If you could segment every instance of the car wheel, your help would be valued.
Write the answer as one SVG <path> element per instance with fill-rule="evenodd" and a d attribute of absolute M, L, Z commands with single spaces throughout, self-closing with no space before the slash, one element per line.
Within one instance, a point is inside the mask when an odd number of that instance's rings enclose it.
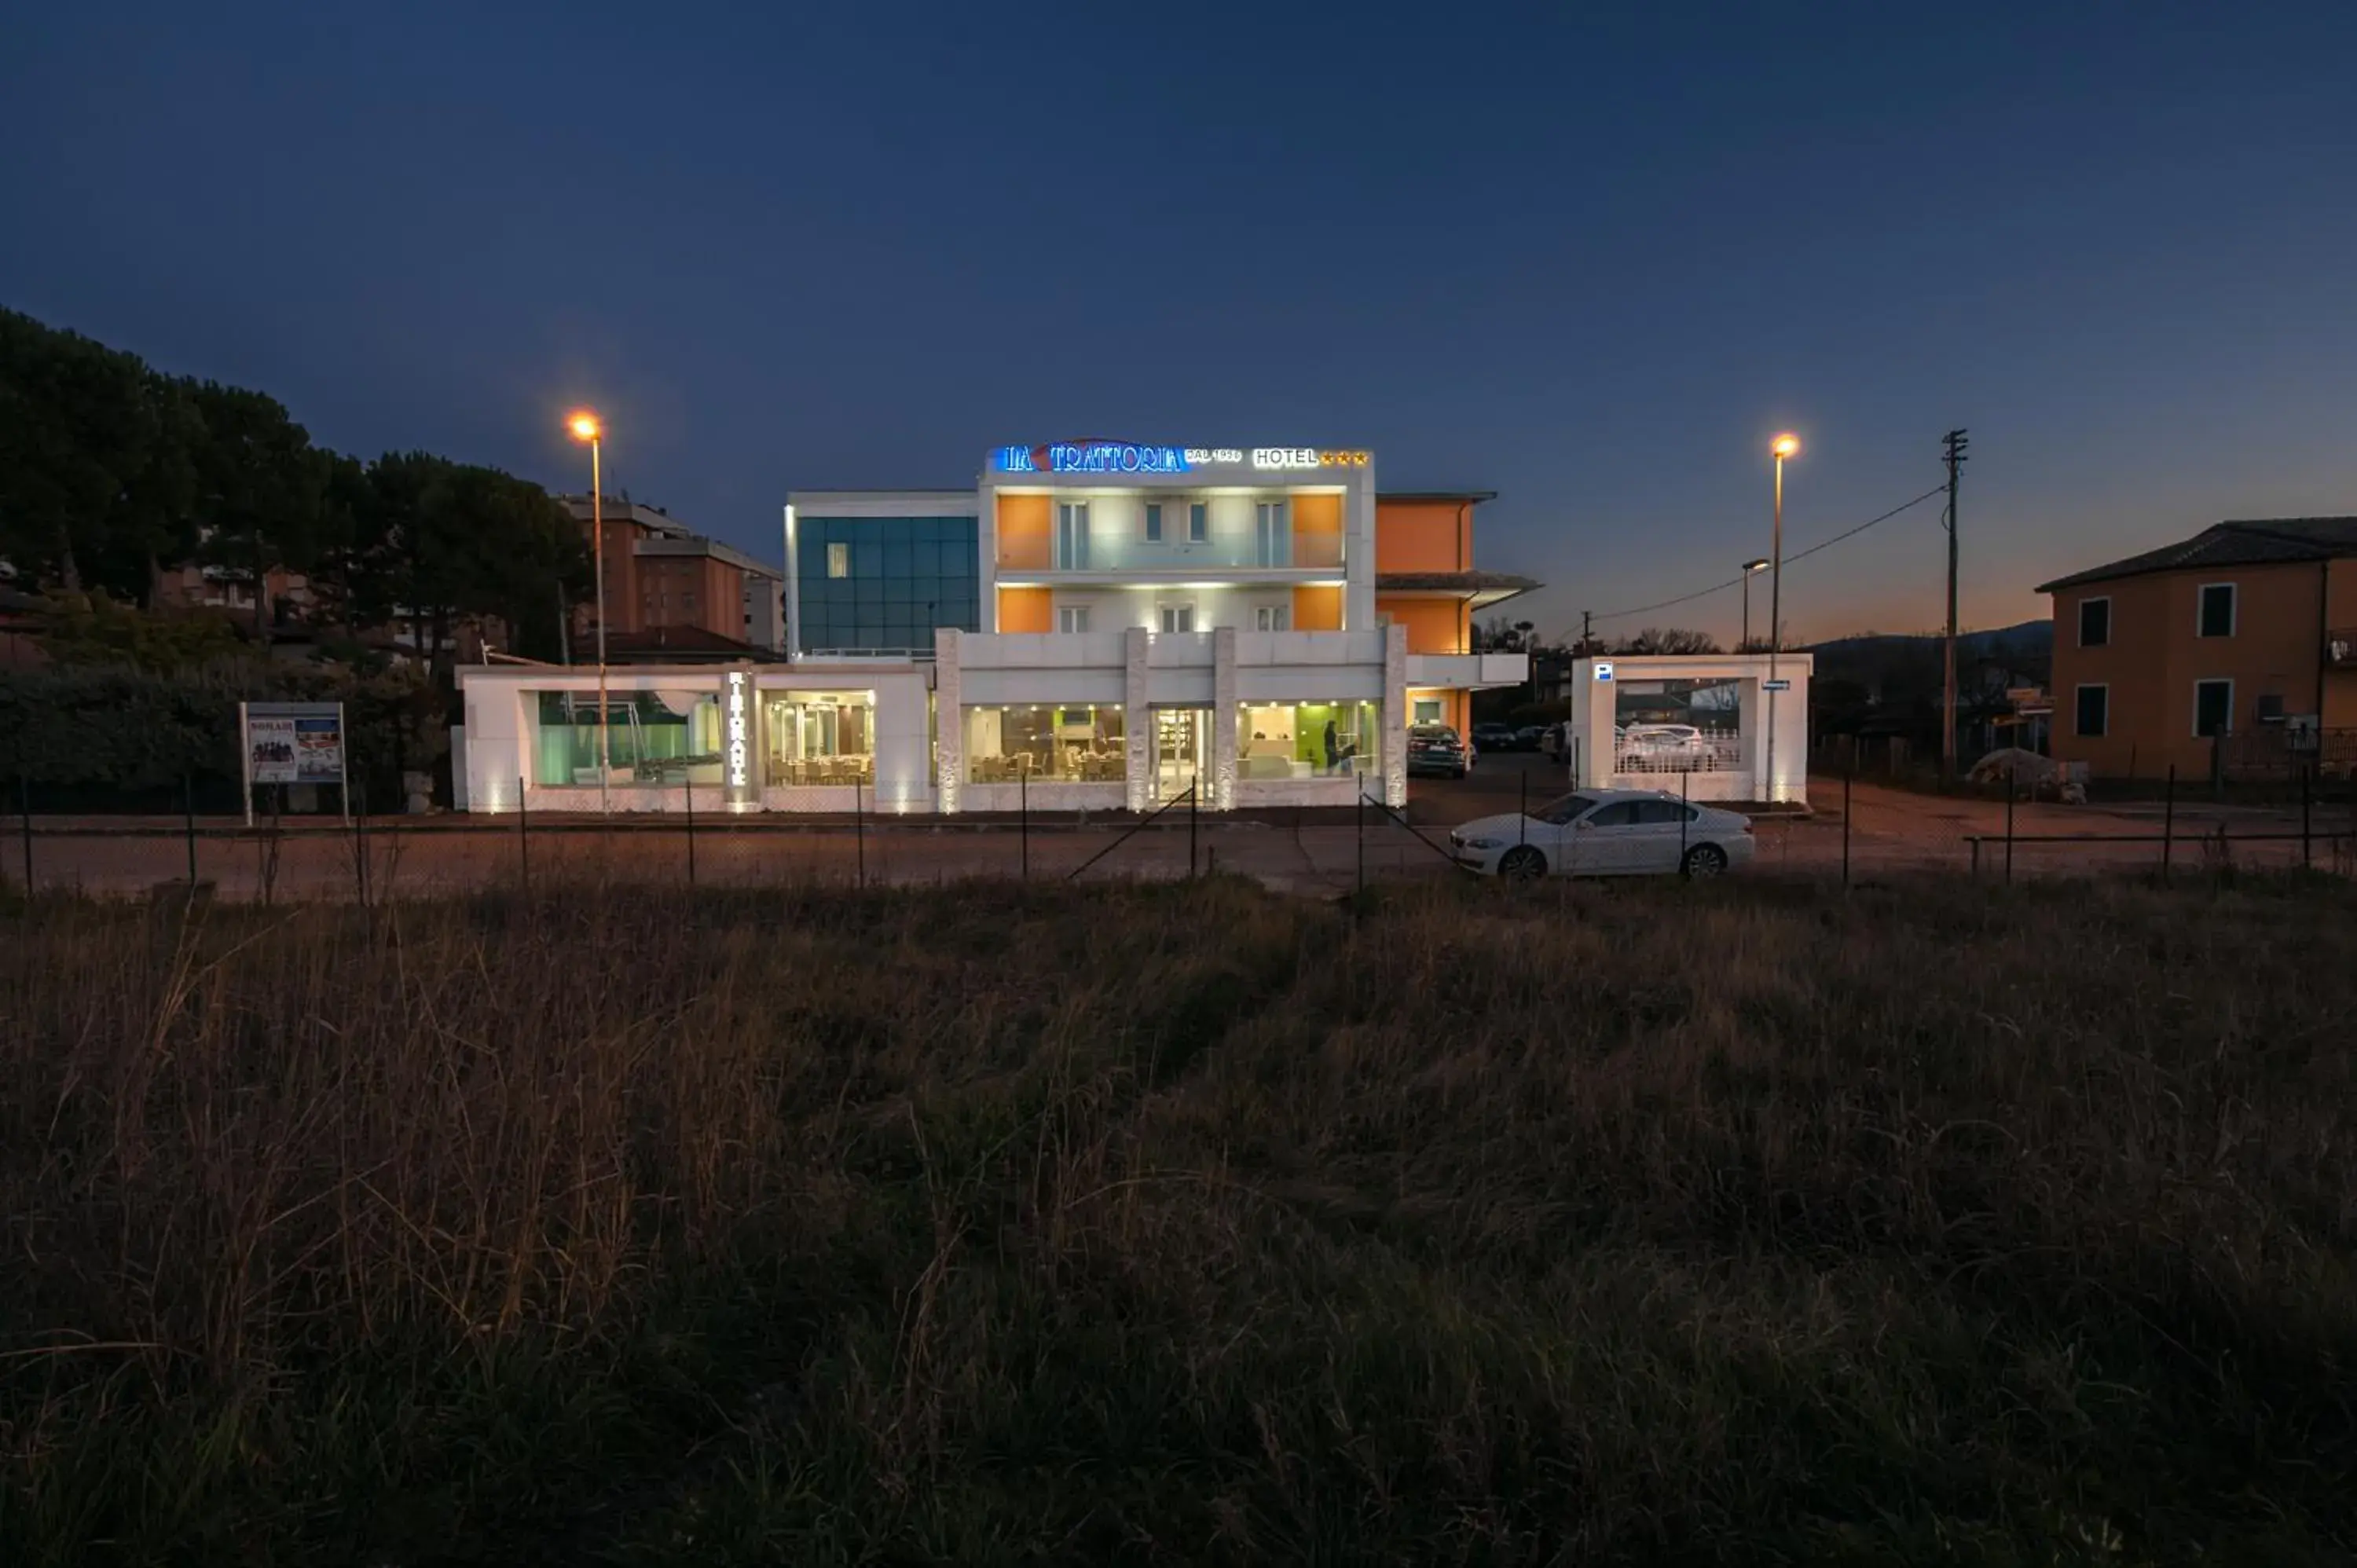
<path fill-rule="evenodd" d="M 1524 845 L 1508 851 L 1499 863 L 1498 875 L 1504 879 L 1520 882 L 1534 881 L 1544 875 L 1546 870 L 1544 856 L 1539 850 Z"/>
<path fill-rule="evenodd" d="M 1706 843 L 1693 846 L 1687 852 L 1682 864 L 1682 874 L 1691 879 L 1716 877 L 1725 872 L 1728 864 L 1727 854 L 1717 845 Z"/>

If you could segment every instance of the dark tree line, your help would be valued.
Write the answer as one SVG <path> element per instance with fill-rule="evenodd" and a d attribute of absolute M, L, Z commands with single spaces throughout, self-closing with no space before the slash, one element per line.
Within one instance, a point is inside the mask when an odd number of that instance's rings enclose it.
<path fill-rule="evenodd" d="M 324 624 L 355 628 L 410 624 L 430 649 L 463 617 L 495 617 L 513 629 L 521 653 L 555 653 L 559 596 L 578 597 L 591 570 L 578 525 L 541 487 L 496 470 L 422 453 L 388 453 L 368 462 L 316 446 L 282 403 L 260 392 L 159 374 L 138 357 L 0 309 L 0 557 L 20 587 L 150 606 L 164 573 L 192 564 L 253 588 L 255 639 L 271 637 L 274 608 L 264 581 L 274 568 L 305 575 L 317 600 L 309 612 Z"/>

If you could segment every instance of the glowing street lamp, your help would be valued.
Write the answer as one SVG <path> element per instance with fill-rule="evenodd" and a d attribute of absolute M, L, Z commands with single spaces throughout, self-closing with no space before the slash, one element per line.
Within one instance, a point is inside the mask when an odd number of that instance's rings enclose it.
<path fill-rule="evenodd" d="M 595 558 L 596 604 L 597 623 L 599 789 L 601 814 L 609 811 L 610 756 L 608 705 L 607 614 L 604 589 L 604 562 L 601 484 L 602 424 L 593 410 L 577 410 L 567 418 L 567 428 L 575 439 L 590 445 L 592 457 L 593 553 Z"/>
<path fill-rule="evenodd" d="M 1775 758 L 1777 694 L 1779 691 L 1778 655 L 1781 650 L 1781 579 L 1783 470 L 1785 460 L 1797 455 L 1802 447 L 1798 437 L 1791 433 L 1781 433 L 1772 439 L 1770 449 L 1774 463 L 1774 481 L 1771 532 L 1770 643 L 1766 713 L 1768 730 L 1766 745 L 1769 802 L 1777 801 L 1779 787 Z"/>

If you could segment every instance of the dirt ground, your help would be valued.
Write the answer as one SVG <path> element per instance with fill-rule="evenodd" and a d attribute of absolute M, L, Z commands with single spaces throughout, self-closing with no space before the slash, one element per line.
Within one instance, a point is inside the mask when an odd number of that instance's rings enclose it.
<path fill-rule="evenodd" d="M 677 820 L 626 819 L 610 827 L 591 819 L 447 817 L 377 820 L 357 833 L 329 822 L 248 834 L 233 821 L 199 819 L 193 844 L 195 879 L 228 899 L 378 898 L 614 880 L 749 886 L 810 880 L 909 885 L 978 877 L 1180 877 L 1192 869 L 1243 873 L 1277 890 L 1334 896 L 1367 880 L 1455 875 L 1442 850 L 1448 826 L 1560 794 L 1565 781 L 1543 757 L 1492 757 L 1467 781 L 1415 781 L 1408 828 L 1372 810 L 1361 824 L 1349 812 L 1165 819 L 1124 838 L 1127 823 L 1037 819 L 1028 837 L 1010 823 L 870 819 L 864 824 L 702 818 L 692 836 Z M 2165 810 L 2157 803 L 2082 806 L 2021 802 L 2014 811 L 2009 856 L 2004 802 L 1928 796 L 1859 782 L 1849 789 L 1835 779 L 1812 780 L 1810 815 L 1760 820 L 1753 874 L 1838 877 L 1846 858 L 1854 879 L 1931 872 L 2025 876 L 2160 869 Z M 29 847 L 34 887 L 130 897 L 190 877 L 191 840 L 180 821 L 37 819 Z M 2298 811 L 2179 801 L 2169 822 L 2172 872 L 2292 867 L 2304 863 Z M 2321 870 L 2357 870 L 2350 807 L 2339 802 L 2312 813 L 2306 862 Z M 23 883 L 27 846 L 17 821 L 6 818 L 0 878 Z M 2108 843 L 2050 842 L 2063 835 L 2102 835 Z"/>

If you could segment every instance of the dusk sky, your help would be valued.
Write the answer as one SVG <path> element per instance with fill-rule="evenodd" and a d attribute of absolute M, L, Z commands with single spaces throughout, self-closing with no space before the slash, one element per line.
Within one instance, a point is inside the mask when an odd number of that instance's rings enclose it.
<path fill-rule="evenodd" d="M 613 5 L 105 5 L 16 8 L 0 37 L 8 156 L 0 159 L 0 303 L 142 354 L 162 369 L 260 387 L 283 399 L 320 443 L 363 455 L 418 446 L 577 490 L 587 471 L 559 417 L 587 402 L 609 422 L 608 485 L 771 559 L 788 489 L 969 484 L 990 446 L 1092 435 L 1183 444 L 1344 444 L 1372 448 L 1383 489 L 1485 488 L 1480 563 L 1549 584 L 1519 609 L 1548 630 L 1721 581 L 1769 542 L 1769 435 L 1789 426 L 1808 444 L 1788 478 L 1788 554 L 1933 486 L 1942 431 L 1966 424 L 1964 622 L 1991 627 L 2045 613 L 2036 582 L 2234 517 L 2357 511 L 2357 5 L 1110 6 Z M 1786 622 L 1797 638 L 1931 627 L 1940 618 L 1943 547 L 1929 504 L 1789 572 Z M 1734 637 L 1733 592 L 1598 628 L 1689 624 Z"/>

